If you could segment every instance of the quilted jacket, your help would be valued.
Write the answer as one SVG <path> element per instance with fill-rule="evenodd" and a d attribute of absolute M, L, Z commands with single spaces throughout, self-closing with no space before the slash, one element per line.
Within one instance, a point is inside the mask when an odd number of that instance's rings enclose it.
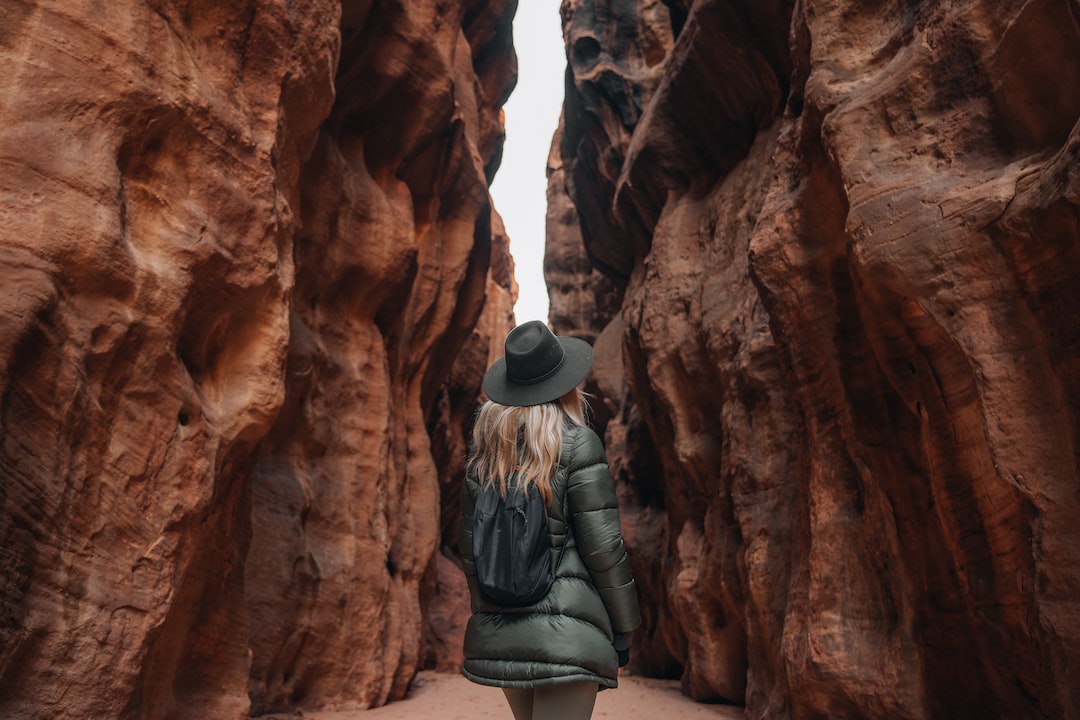
<path fill-rule="evenodd" d="M 461 503 L 463 514 L 458 542 L 471 595 L 472 614 L 465 631 L 463 675 L 477 683 L 502 687 L 529 687 L 575 681 L 595 681 L 602 687 L 617 687 L 617 655 L 613 643 L 614 634 L 630 632 L 640 625 L 640 612 L 633 578 L 621 534 L 617 499 L 601 441 L 591 429 L 569 424 L 564 431 L 561 462 L 552 482 L 554 498 L 548 512 L 554 562 L 558 562 L 553 585 L 545 598 L 528 607 L 500 607 L 483 596 L 479 588 L 472 553 L 472 512 L 480 489 L 479 478 L 470 472 L 463 483 Z"/>

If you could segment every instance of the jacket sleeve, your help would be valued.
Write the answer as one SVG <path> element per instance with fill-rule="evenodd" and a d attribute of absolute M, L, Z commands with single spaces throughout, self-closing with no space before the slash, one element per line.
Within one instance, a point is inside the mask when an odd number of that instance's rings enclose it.
<path fill-rule="evenodd" d="M 472 537 L 473 514 L 475 507 L 475 498 L 469 491 L 469 481 L 467 477 L 462 484 L 460 503 L 462 513 L 458 535 L 459 543 L 459 551 L 470 592 L 470 598 L 471 612 L 476 613 L 479 609 L 479 587 L 473 554 Z"/>
<path fill-rule="evenodd" d="M 606 607 L 615 633 L 628 633 L 641 624 L 640 610 L 635 585 L 621 532 L 618 504 L 614 485 L 601 441 L 593 431 L 587 428 L 579 428 L 574 436 L 567 482 L 568 508 L 575 540 L 579 552 Z"/>

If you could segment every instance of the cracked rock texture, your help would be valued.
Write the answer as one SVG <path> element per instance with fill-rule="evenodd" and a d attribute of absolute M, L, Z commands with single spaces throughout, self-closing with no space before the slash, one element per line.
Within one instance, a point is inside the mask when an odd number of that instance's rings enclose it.
<path fill-rule="evenodd" d="M 210 0 L 89 2 L 11 0 L 0 7 L 0 428 L 0 716 L 7 718 L 239 718 L 270 711 L 373 706 L 401 697 L 419 666 L 453 662 L 452 652 L 425 638 L 424 614 L 436 614 L 454 574 L 440 570 L 440 497 L 461 473 L 466 424 L 492 347 L 509 328 L 514 287 L 506 240 L 486 189 L 501 159 L 501 108 L 517 76 L 509 29 L 512 1 L 419 2 Z"/>
<path fill-rule="evenodd" d="M 562 13 L 570 66 L 563 121 L 550 153 L 547 271 L 555 329 L 595 340 L 598 357 L 590 384 L 624 502 L 624 525 L 647 613 L 635 640 L 634 670 L 682 678 L 684 690 L 697 699 L 744 703 L 751 718 L 1080 718 L 1080 168 L 1080 8 L 1074 0 L 982 1 L 730 0 L 563 0 Z"/>

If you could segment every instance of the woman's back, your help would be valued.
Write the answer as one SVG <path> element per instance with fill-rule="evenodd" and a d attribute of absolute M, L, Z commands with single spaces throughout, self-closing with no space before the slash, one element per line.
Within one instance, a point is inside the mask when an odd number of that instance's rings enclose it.
<path fill-rule="evenodd" d="M 578 388 L 591 366 L 591 346 L 575 338 L 557 338 L 540 322 L 530 322 L 512 330 L 505 342 L 505 357 L 495 362 L 484 376 L 484 389 L 490 399 L 479 412 L 462 492 L 462 517 L 459 546 L 470 590 L 472 612 L 465 634 L 463 674 L 474 682 L 503 688 L 516 720 L 578 720 L 590 717 L 597 689 L 618 687 L 618 668 L 628 660 L 629 633 L 640 625 L 640 612 L 630 565 L 621 535 L 617 498 L 601 441 L 585 424 L 584 400 Z M 550 553 L 558 557 L 551 586 L 539 600 L 524 606 L 506 606 L 485 595 L 478 582 L 473 545 L 473 523 L 478 498 L 485 487 L 496 488 L 504 496 L 511 477 L 520 480 L 526 489 L 535 485 L 546 506 Z"/>

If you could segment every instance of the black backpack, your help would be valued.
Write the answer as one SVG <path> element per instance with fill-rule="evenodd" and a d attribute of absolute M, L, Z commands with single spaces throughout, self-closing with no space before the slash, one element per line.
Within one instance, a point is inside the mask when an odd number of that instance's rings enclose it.
<path fill-rule="evenodd" d="M 524 493 L 515 473 L 508 484 L 506 498 L 501 497 L 497 483 L 482 484 L 473 515 L 472 549 L 480 589 L 489 600 L 504 606 L 521 606 L 534 604 L 546 595 L 554 580 L 550 535 L 545 504 L 535 483 L 530 483 Z"/>

